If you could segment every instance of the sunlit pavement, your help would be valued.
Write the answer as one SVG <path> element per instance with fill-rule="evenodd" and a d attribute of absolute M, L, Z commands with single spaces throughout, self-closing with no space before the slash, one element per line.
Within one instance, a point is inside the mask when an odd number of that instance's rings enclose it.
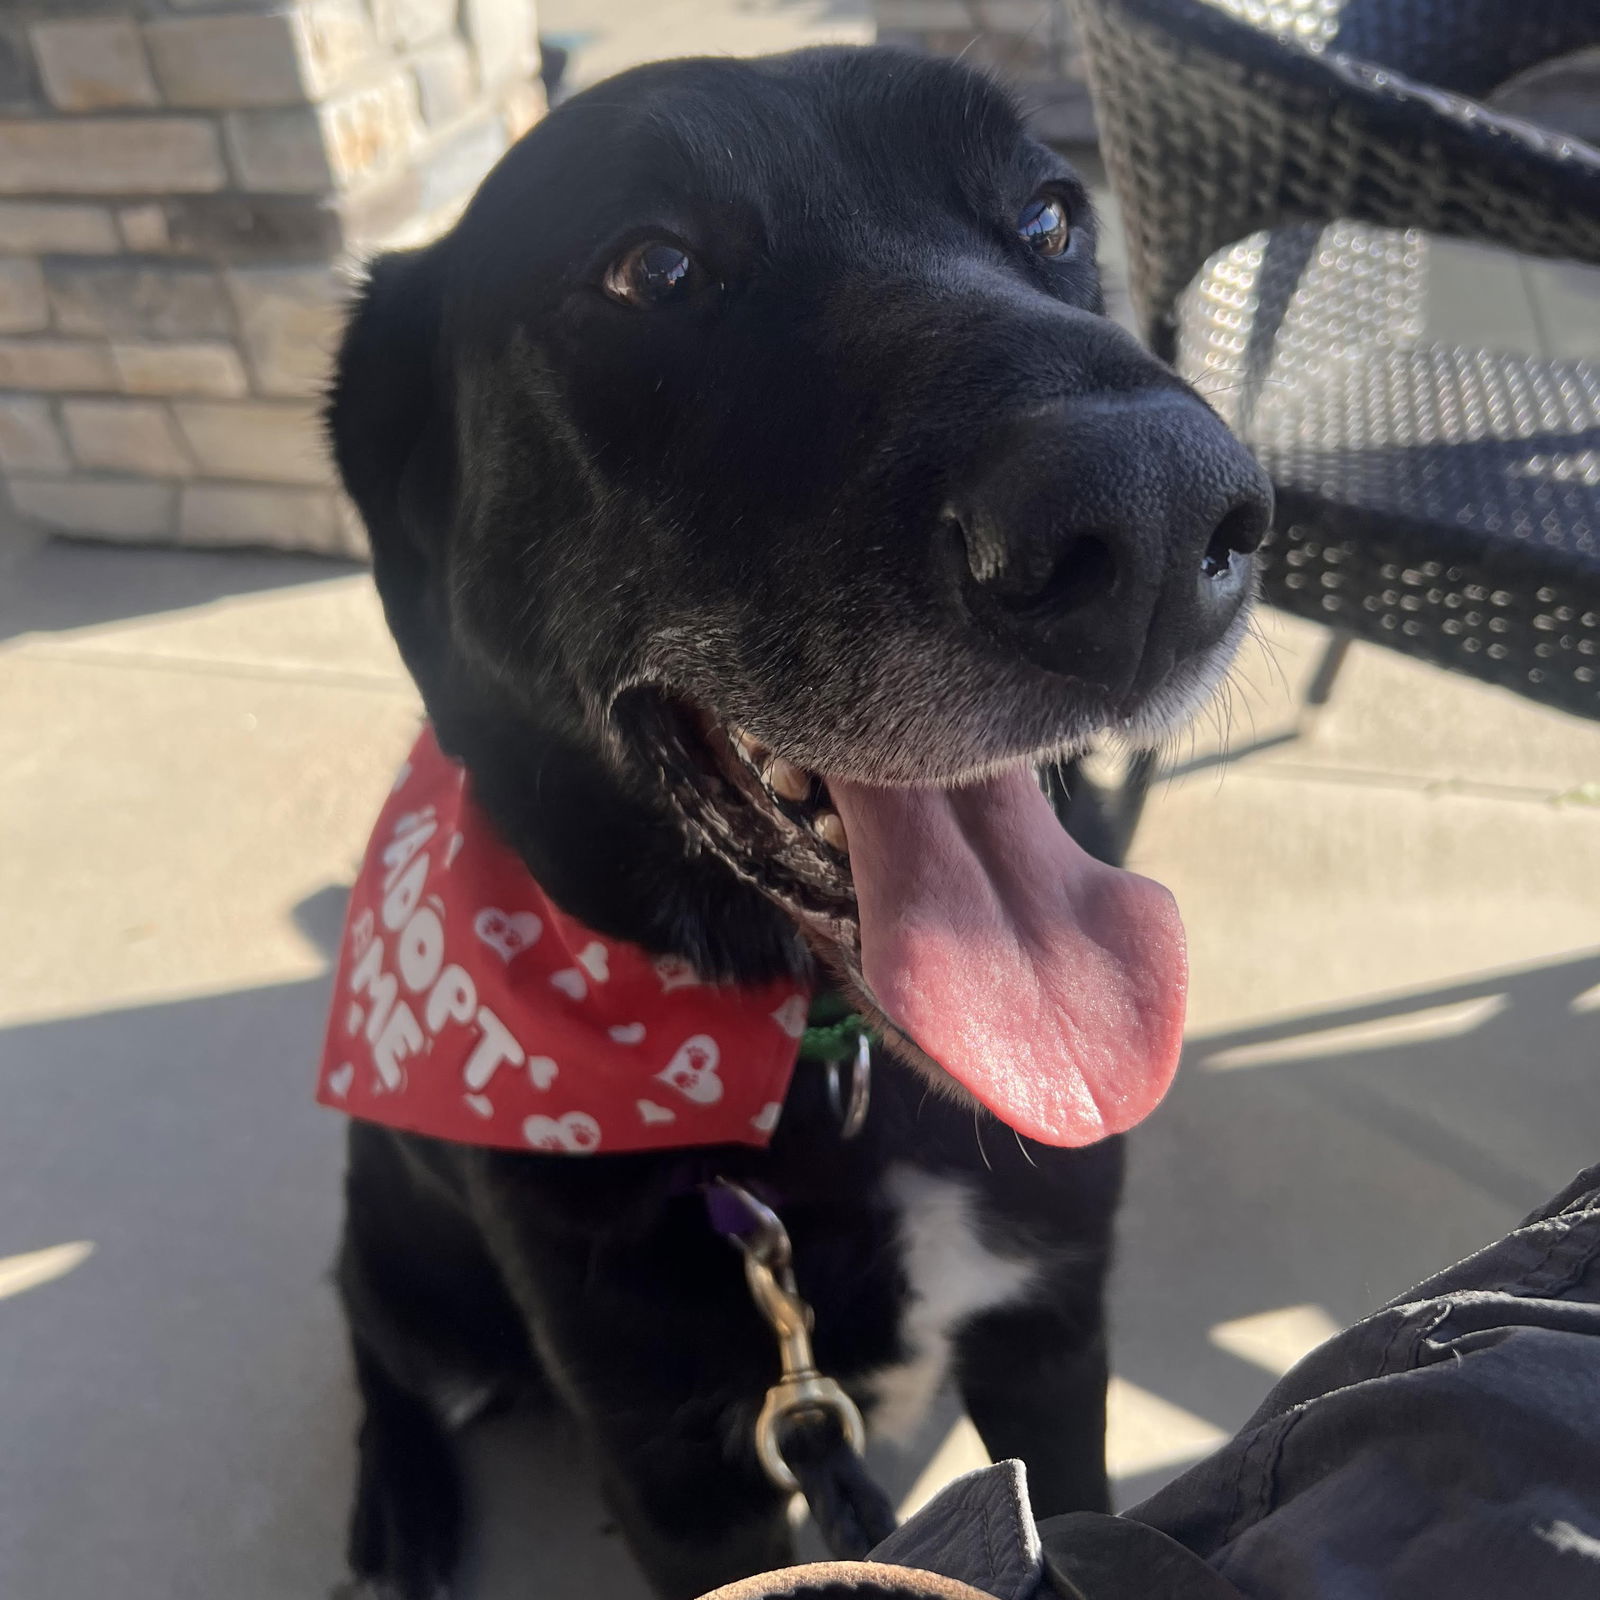
<path fill-rule="evenodd" d="M 637 63 L 670 56 L 763 54 L 823 44 L 872 42 L 869 0 L 602 0 L 540 0 L 540 34 L 563 44 L 572 53 L 566 86 L 576 91 Z"/>
<path fill-rule="evenodd" d="M 337 1227 L 340 1126 L 310 1103 L 310 1081 L 342 891 L 418 713 L 362 573 L 312 561 L 34 545 L 0 532 L 0 1220 L 0 1586 L 5 1600 L 309 1600 L 338 1578 L 355 1409 L 326 1271 Z M 1297 696 L 1321 648 L 1317 630 L 1271 618 L 1237 674 L 1231 709 L 1179 744 L 1137 839 L 1134 865 L 1175 889 L 1192 935 L 1193 982 L 1187 1062 L 1170 1101 L 1137 1136 L 1115 1293 L 1111 1460 L 1123 1502 L 1139 1497 L 1239 1425 L 1276 1375 L 1331 1329 L 1486 1241 L 1600 1152 L 1600 730 L 1372 650 L 1356 648 L 1330 706 L 1295 738 Z M 469 1441 L 477 1520 L 471 1597 L 522 1596 L 535 1566 L 540 1600 L 642 1595 L 560 1428 L 511 1417 Z M 1440 278 L 1438 316 L 1511 348 L 1539 348 L 1549 321 L 1523 268 L 1480 263 L 1470 294 Z M 909 1454 L 877 1463 L 910 1503 L 976 1458 L 975 1442 L 946 1406 Z M 855 28 L 860 12 L 819 6 L 737 8 L 770 49 L 818 27 Z M 654 13 L 617 8 L 605 69 L 647 48 Z M 1592 283 L 1548 267 L 1550 288 L 1592 308 Z M 1224 731 L 1237 759 L 1226 768 L 1208 761 Z"/>

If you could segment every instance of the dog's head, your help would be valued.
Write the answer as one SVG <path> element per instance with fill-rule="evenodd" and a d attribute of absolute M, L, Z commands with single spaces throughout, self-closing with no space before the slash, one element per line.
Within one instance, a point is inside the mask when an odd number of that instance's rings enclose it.
<path fill-rule="evenodd" d="M 1082 858 L 1057 827 L 1032 777 L 1036 763 L 1109 731 L 1150 734 L 1196 705 L 1226 670 L 1270 508 L 1263 477 L 1203 402 L 1102 314 L 1092 213 L 1072 169 L 1025 133 L 1007 96 L 963 67 L 879 50 L 825 50 L 759 61 L 695 60 L 639 68 L 572 99 L 527 136 L 490 175 L 455 230 L 425 251 L 379 259 L 349 327 L 329 412 L 339 466 L 369 528 L 386 613 L 446 748 L 468 761 L 485 804 L 553 897 L 596 927 L 725 975 L 757 977 L 820 953 L 908 1038 L 1024 1131 L 1071 1143 L 1137 1120 L 1171 1066 L 1111 1083 L 1125 1054 L 1172 1055 L 1181 1008 L 1181 940 L 1162 892 Z"/>

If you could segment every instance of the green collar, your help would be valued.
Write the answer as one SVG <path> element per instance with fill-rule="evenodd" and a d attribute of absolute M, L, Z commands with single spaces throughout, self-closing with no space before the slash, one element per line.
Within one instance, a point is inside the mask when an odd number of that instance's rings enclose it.
<path fill-rule="evenodd" d="M 871 1038 L 871 1030 L 860 1015 L 850 1010 L 841 996 L 830 990 L 821 990 L 813 997 L 799 1049 L 799 1059 L 819 1063 L 836 1063 L 854 1059 L 861 1037 Z"/>

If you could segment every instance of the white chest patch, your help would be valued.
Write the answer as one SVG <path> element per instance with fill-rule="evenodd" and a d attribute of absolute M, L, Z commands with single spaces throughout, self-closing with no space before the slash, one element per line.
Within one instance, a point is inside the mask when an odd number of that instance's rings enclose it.
<path fill-rule="evenodd" d="M 960 1180 L 935 1176 L 916 1168 L 896 1163 L 886 1175 L 886 1187 L 899 1208 L 903 1260 L 909 1291 L 902 1334 L 911 1359 L 876 1378 L 877 1403 L 872 1416 L 872 1431 L 896 1443 L 907 1443 L 925 1414 L 948 1370 L 951 1337 L 964 1321 L 979 1311 L 1024 1298 L 1038 1269 L 1032 1262 L 998 1255 L 982 1242 L 975 1220 L 973 1186 Z"/>

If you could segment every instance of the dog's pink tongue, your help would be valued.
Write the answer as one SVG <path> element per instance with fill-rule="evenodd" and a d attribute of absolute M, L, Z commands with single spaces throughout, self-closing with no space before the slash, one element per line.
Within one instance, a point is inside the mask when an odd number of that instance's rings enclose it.
<path fill-rule="evenodd" d="M 860 915 L 863 977 L 889 1017 L 977 1099 L 1013 1128 L 1046 1144 L 1077 1147 L 1127 1129 L 1147 1116 L 1164 1096 L 1178 1065 L 1188 970 L 1183 931 L 1170 893 L 1151 881 L 1105 865 L 1088 856 L 1063 830 L 1030 770 L 1020 767 L 1000 777 L 952 790 L 871 787 L 829 778 L 830 793 L 846 827 Z"/>

